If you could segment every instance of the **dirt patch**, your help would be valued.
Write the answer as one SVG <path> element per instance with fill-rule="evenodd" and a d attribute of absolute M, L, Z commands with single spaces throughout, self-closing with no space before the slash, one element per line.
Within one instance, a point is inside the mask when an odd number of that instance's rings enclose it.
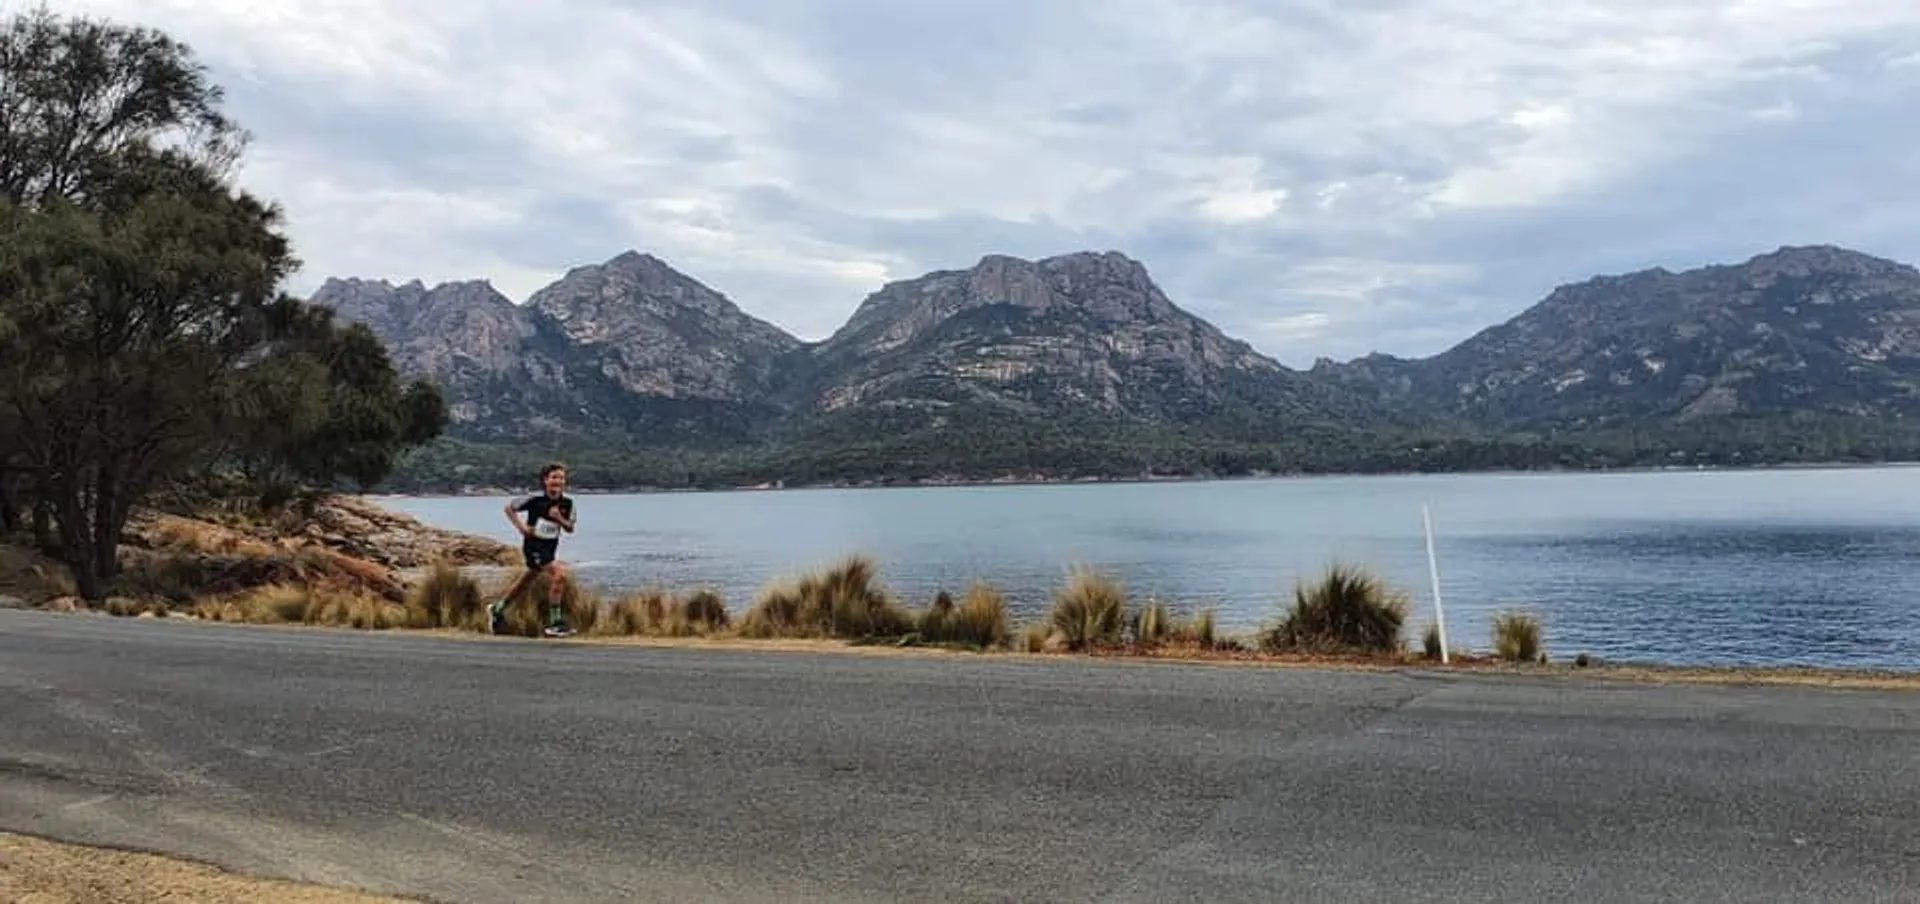
<path fill-rule="evenodd" d="M 273 904 L 395 904 L 409 899 L 379 896 L 287 881 L 247 877 L 197 863 L 147 854 L 58 843 L 30 836 L 0 833 L 0 900 L 22 904 L 126 904 L 157 901 L 188 901 L 206 904 L 238 904 L 242 902 Z"/>

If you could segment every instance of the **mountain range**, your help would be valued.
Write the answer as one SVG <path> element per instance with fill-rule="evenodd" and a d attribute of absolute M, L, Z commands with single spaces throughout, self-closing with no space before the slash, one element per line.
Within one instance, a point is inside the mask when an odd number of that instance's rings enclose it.
<path fill-rule="evenodd" d="M 518 305 L 481 280 L 436 284 L 329 278 L 311 299 L 369 327 L 388 345 L 401 372 L 438 381 L 454 416 L 447 439 L 412 476 L 465 481 L 507 453 L 593 455 L 612 481 L 615 460 L 654 460 L 616 483 L 729 480 L 910 479 L 1019 473 L 1084 476 L 1363 467 L 1620 464 L 1619 456 L 1670 455 L 1731 429 L 1748 438 L 1749 458 L 1882 457 L 1905 448 L 1904 424 L 1920 411 L 1920 270 L 1834 246 L 1800 246 L 1679 273 L 1657 268 L 1562 286 L 1523 312 L 1427 359 L 1378 355 L 1292 370 L 1179 306 L 1158 287 L 1143 263 L 1118 252 L 1077 252 L 1032 261 L 993 253 L 965 270 L 945 270 L 880 286 L 825 340 L 804 342 L 652 255 L 629 251 L 596 265 L 577 267 Z M 1865 452 L 1812 444 L 1798 451 L 1753 447 L 1755 424 L 1764 426 L 1761 447 L 1797 430 L 1872 437 Z M 1606 445 L 1632 433 L 1637 453 Z"/>

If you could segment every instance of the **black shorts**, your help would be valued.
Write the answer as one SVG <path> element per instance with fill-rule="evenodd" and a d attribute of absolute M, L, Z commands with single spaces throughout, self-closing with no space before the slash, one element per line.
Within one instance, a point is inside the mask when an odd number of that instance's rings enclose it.
<path fill-rule="evenodd" d="M 523 541 L 523 558 L 528 569 L 538 571 L 555 561 L 557 557 L 558 541 L 529 538 Z"/>

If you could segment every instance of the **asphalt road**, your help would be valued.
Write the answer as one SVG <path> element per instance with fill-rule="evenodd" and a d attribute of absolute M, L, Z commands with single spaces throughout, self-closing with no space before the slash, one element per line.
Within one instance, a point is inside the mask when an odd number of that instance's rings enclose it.
<path fill-rule="evenodd" d="M 182 854 L 252 872 L 453 901 L 1407 901 L 1411 900 L 1920 901 L 1920 693 L 1714 687 L 973 657 L 931 659 L 649 648 L 237 626 L 0 611 L 0 829 Z"/>

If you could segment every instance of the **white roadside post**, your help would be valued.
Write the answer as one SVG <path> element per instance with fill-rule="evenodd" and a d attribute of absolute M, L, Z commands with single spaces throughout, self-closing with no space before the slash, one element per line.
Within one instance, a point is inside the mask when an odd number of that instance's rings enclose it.
<path fill-rule="evenodd" d="M 1449 663 L 1449 650 L 1445 625 L 1435 547 L 1429 505 L 1423 504 L 1422 509 L 1425 538 L 1431 579 L 1436 625 L 1441 647 L 1440 658 L 1443 664 Z"/>

